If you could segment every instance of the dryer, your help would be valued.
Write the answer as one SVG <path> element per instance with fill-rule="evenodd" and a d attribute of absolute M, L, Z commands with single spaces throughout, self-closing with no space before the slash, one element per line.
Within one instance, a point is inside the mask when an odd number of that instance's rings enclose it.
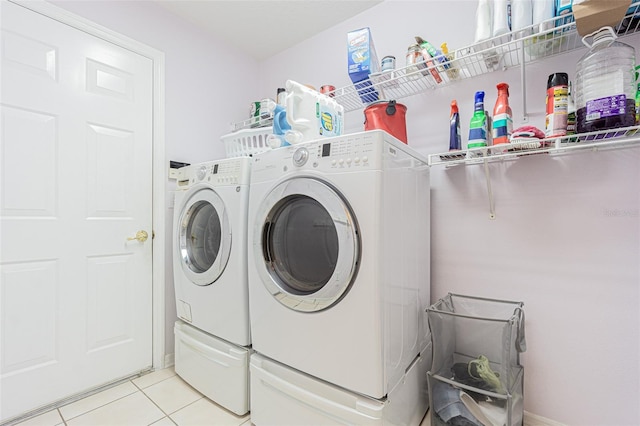
<path fill-rule="evenodd" d="M 430 339 L 425 310 L 430 302 L 430 216 L 429 167 L 425 158 L 383 131 L 375 130 L 304 143 L 258 154 L 253 159 L 249 208 L 249 241 L 248 258 L 252 345 L 256 352 L 319 379 L 373 398 L 384 398 L 427 347 Z M 426 388 L 426 377 L 420 381 Z"/>
<path fill-rule="evenodd" d="M 251 341 L 249 315 L 247 273 L 247 214 L 251 160 L 247 157 L 208 162 L 179 169 L 174 208 L 173 257 L 174 281 L 177 314 L 180 320 L 175 324 L 175 369 L 180 376 L 206 396 L 239 415 L 248 412 L 248 367 Z"/>

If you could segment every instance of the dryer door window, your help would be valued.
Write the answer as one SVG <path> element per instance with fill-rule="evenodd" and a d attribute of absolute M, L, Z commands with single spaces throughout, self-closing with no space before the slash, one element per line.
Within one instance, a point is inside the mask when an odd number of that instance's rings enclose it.
<path fill-rule="evenodd" d="M 355 277 L 359 261 L 360 245 L 355 218 L 345 200 L 328 184 L 312 178 L 297 178 L 282 183 L 273 190 L 261 206 L 262 229 L 256 234 L 258 239 L 254 245 L 258 251 L 256 258 L 261 259 L 258 268 L 268 289 L 279 302 L 295 310 L 308 312 L 326 309 L 341 299 L 347 292 Z"/>
<path fill-rule="evenodd" d="M 223 202 L 213 190 L 201 189 L 191 194 L 183 209 L 178 231 L 178 243 L 182 265 L 182 269 L 193 283 L 199 285 L 207 285 L 216 281 L 222 273 L 229 259 L 231 243 L 231 232 L 227 215 Z"/>

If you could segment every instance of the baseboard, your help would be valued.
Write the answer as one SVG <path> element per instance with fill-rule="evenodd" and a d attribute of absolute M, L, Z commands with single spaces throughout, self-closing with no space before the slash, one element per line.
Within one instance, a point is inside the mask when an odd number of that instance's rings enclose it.
<path fill-rule="evenodd" d="M 175 354 L 166 354 L 164 358 L 164 368 L 167 368 L 173 366 L 175 363 Z"/>
<path fill-rule="evenodd" d="M 524 411 L 524 421 L 523 419 L 524 426 L 566 426 L 565 424 L 530 413 L 531 412 Z"/>

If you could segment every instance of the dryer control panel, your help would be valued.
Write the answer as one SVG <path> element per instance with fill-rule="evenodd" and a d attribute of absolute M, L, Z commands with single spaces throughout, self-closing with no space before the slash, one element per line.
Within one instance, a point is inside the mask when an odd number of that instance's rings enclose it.
<path fill-rule="evenodd" d="M 250 176 L 250 162 L 248 157 L 208 162 L 193 165 L 179 169 L 182 176 L 179 177 L 177 183 L 179 188 L 185 188 L 198 183 L 205 183 L 211 186 L 238 185 L 248 185 Z"/>

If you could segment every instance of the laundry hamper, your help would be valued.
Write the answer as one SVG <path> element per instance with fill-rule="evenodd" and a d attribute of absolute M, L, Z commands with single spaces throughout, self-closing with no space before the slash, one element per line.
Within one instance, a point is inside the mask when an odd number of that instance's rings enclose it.
<path fill-rule="evenodd" d="M 428 377 L 432 425 L 465 424 L 483 426 L 521 425 L 523 420 L 523 387 L 524 371 L 518 355 L 526 349 L 524 330 L 524 318 L 523 303 L 459 295 L 450 293 L 427 309 L 428 320 L 432 335 L 433 349 L 433 362 Z M 456 417 L 471 419 L 469 423 L 460 422 Z"/>

